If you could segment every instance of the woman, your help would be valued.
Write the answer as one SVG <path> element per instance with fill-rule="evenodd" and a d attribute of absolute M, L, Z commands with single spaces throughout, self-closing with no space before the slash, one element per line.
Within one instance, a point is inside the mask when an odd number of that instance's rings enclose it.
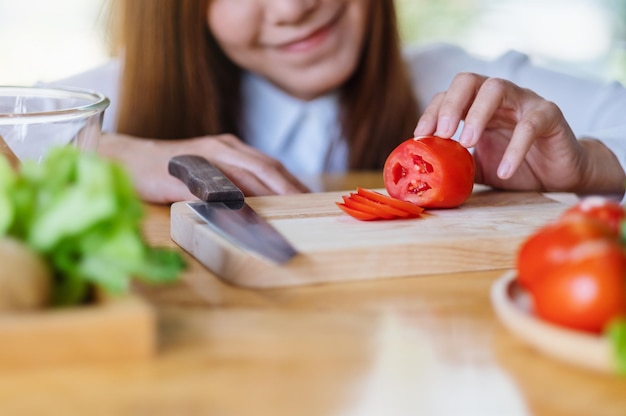
<path fill-rule="evenodd" d="M 464 119 L 459 139 L 463 145 L 473 148 L 477 169 L 476 181 L 500 188 L 587 193 L 609 193 L 621 196 L 626 178 L 626 125 L 621 114 L 626 106 L 626 91 L 620 85 L 602 86 L 533 68 L 520 54 L 510 54 L 495 62 L 481 62 L 452 47 L 440 47 L 427 51 L 401 51 L 392 0 L 132 0 L 113 4 L 123 52 L 123 63 L 116 62 L 63 83 L 100 90 L 114 102 L 107 114 L 100 152 L 127 164 L 143 199 L 163 203 L 192 198 L 181 182 L 167 174 L 167 160 L 178 153 L 195 153 L 207 157 L 249 195 L 276 194 L 307 191 L 294 175 L 354 169 L 380 169 L 390 150 L 411 135 L 435 134 L 451 138 Z"/>

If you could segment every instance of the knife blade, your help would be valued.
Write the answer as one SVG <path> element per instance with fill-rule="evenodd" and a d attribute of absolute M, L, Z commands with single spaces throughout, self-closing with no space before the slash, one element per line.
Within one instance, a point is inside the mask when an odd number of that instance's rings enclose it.
<path fill-rule="evenodd" d="M 248 251 L 259 255 L 277 264 L 285 263 L 297 254 L 296 248 L 270 224 L 246 203 L 243 192 L 233 183 L 217 168 L 204 158 L 196 155 L 179 155 L 170 159 L 168 166 L 169 173 L 182 181 L 194 195 L 204 202 L 190 202 L 186 204 L 209 225 L 217 233 L 235 245 Z"/>

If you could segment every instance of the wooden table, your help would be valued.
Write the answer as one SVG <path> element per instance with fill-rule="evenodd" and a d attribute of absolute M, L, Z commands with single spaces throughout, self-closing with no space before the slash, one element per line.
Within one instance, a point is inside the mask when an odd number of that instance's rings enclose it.
<path fill-rule="evenodd" d="M 160 334 L 158 354 L 152 361 L 10 371 L 0 370 L 0 415 L 277 415 L 339 415 L 343 416 L 416 415 L 506 416 L 523 415 L 626 415 L 626 378 L 599 374 L 564 364 L 537 353 L 506 330 L 495 317 L 489 299 L 489 285 L 505 271 L 498 270 L 255 291 L 228 286 L 190 257 L 190 267 L 179 284 L 157 288 L 138 288 L 139 292 L 157 308 Z M 175 246 L 169 236 L 169 208 L 149 205 L 145 233 L 151 244 Z M 317 184 L 328 190 L 352 189 L 356 186 L 380 187 L 380 174 L 375 173 L 326 178 Z"/>

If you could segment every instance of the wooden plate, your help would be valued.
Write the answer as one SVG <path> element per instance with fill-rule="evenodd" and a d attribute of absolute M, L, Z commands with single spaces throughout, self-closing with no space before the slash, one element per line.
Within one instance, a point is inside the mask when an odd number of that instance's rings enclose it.
<path fill-rule="evenodd" d="M 529 295 L 515 280 L 516 275 L 513 269 L 500 277 L 491 287 L 491 301 L 497 316 L 506 327 L 520 338 L 536 349 L 555 358 L 575 365 L 602 372 L 615 373 L 616 369 L 613 358 L 611 346 L 607 339 L 579 331 L 565 329 L 560 326 L 549 323 L 534 316 Z"/>

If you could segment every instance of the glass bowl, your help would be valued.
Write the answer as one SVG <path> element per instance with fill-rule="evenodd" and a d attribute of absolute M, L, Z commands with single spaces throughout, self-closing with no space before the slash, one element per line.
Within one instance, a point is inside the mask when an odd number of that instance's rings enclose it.
<path fill-rule="evenodd" d="M 56 86 L 0 86 L 0 146 L 5 147 L 2 153 L 7 154 L 6 144 L 19 161 L 32 160 L 41 161 L 54 146 L 73 145 L 83 151 L 96 151 L 101 134 L 102 124 L 105 109 L 109 106 L 109 99 L 102 94 L 94 91 Z"/>

